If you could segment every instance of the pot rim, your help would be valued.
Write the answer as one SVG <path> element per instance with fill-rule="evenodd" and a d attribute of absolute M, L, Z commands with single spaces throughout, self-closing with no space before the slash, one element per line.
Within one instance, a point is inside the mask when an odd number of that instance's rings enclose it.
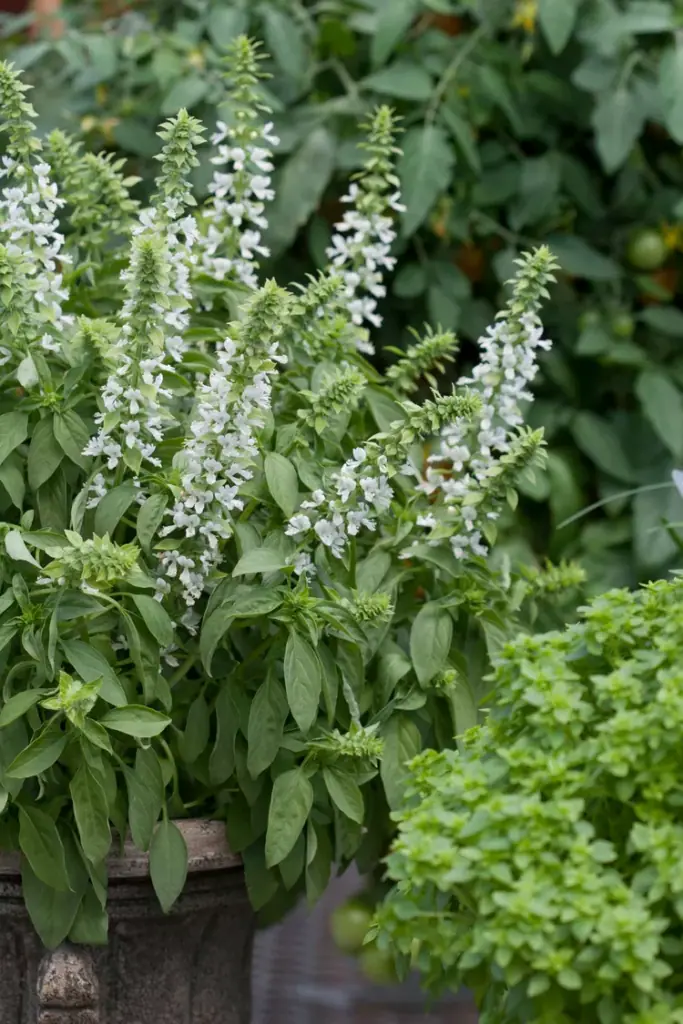
<path fill-rule="evenodd" d="M 196 874 L 242 868 L 242 859 L 229 848 L 224 822 L 197 819 L 173 820 L 185 839 L 188 851 L 188 873 Z M 127 837 L 122 853 L 111 854 L 107 859 L 109 880 L 129 880 L 149 877 L 149 856 L 136 848 L 131 839 Z M 20 877 L 20 855 L 16 853 L 0 853 L 0 877 Z"/>

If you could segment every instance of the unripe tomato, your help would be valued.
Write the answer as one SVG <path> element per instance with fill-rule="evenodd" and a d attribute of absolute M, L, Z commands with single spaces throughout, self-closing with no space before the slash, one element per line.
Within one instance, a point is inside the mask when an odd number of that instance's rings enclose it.
<path fill-rule="evenodd" d="M 375 944 L 369 944 L 363 948 L 359 958 L 362 971 L 366 978 L 375 984 L 382 985 L 395 985 L 399 980 L 393 959 L 388 953 L 381 951 Z"/>
<path fill-rule="evenodd" d="M 600 313 L 595 310 L 586 310 L 579 318 L 578 322 L 580 330 L 584 330 L 590 327 L 598 326 L 601 322 L 602 318 Z"/>
<path fill-rule="evenodd" d="M 657 230 L 644 228 L 634 233 L 630 240 L 627 251 L 627 257 L 631 265 L 641 270 L 650 271 L 656 270 L 661 267 L 667 258 L 668 252 L 664 240 Z"/>
<path fill-rule="evenodd" d="M 629 338 L 633 336 L 635 329 L 635 322 L 633 318 L 629 313 L 624 312 L 615 315 L 611 322 L 611 330 L 613 335 L 620 338 Z"/>
<path fill-rule="evenodd" d="M 356 954 L 362 949 L 365 938 L 372 922 L 373 914 L 370 908 L 357 899 L 352 899 L 336 908 L 331 915 L 330 928 L 334 942 L 341 951 L 350 954 Z"/>

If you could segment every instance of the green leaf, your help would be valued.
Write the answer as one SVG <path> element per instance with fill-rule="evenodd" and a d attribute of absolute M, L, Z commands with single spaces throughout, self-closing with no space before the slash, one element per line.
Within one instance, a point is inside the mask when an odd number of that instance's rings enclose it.
<path fill-rule="evenodd" d="M 426 269 L 423 264 L 415 263 L 404 263 L 398 270 L 394 278 L 392 288 L 393 294 L 402 299 L 413 299 L 423 294 L 427 287 L 427 276 Z"/>
<path fill-rule="evenodd" d="M 318 902 L 328 887 L 330 879 L 333 855 L 332 845 L 330 841 L 327 829 L 315 828 L 309 821 L 307 849 L 306 886 L 307 901 L 311 906 Z"/>
<path fill-rule="evenodd" d="M 412 625 L 410 637 L 410 654 L 417 677 L 421 685 L 425 686 L 440 672 L 446 667 L 452 641 L 453 623 L 449 613 L 433 603 L 428 603 L 421 608 Z"/>
<path fill-rule="evenodd" d="M 335 164 L 336 144 L 334 136 L 322 125 L 313 130 L 283 166 L 276 177 L 276 197 L 269 209 L 269 230 L 267 238 L 274 255 L 279 255 L 291 246 L 300 228 L 304 226 L 317 207 L 332 176 Z"/>
<path fill-rule="evenodd" d="M 636 382 L 636 393 L 641 403 L 644 414 L 666 447 L 679 459 L 683 458 L 683 396 L 667 374 L 659 370 L 646 370 L 639 375 Z"/>
<path fill-rule="evenodd" d="M 215 711 L 217 722 L 217 732 L 215 744 L 209 760 L 209 777 L 213 785 L 221 785 L 229 779 L 235 770 L 235 741 L 239 725 L 239 711 L 229 684 L 224 683 L 216 700 Z"/>
<path fill-rule="evenodd" d="M 265 849 L 267 867 L 272 868 L 281 862 L 292 850 L 307 821 L 313 802 L 313 789 L 309 780 L 301 769 L 297 768 L 279 775 L 274 782 L 269 810 Z"/>
<path fill-rule="evenodd" d="M 66 478 L 61 465 L 47 482 L 39 488 L 36 496 L 40 525 L 44 529 L 49 529 L 60 532 L 67 528 L 68 520 L 66 504 L 67 500 L 67 493 Z"/>
<path fill-rule="evenodd" d="M 454 152 L 443 129 L 437 125 L 425 125 L 409 129 L 402 141 L 403 155 L 399 161 L 398 170 L 401 182 L 403 201 L 407 209 L 403 215 L 402 230 L 404 237 L 411 236 L 425 220 L 437 201 L 450 184 L 455 160 Z"/>
<path fill-rule="evenodd" d="M 187 876 L 188 862 L 187 847 L 182 833 L 172 821 L 163 820 L 154 832 L 150 848 L 149 860 L 151 880 L 163 912 L 168 914 L 183 890 Z"/>
<path fill-rule="evenodd" d="M 448 689 L 447 693 L 453 716 L 455 735 L 460 736 L 469 729 L 477 725 L 478 719 L 477 705 L 475 701 L 470 687 L 466 680 L 460 678 L 456 685 Z"/>
<path fill-rule="evenodd" d="M 11 530 L 5 536 L 5 548 L 9 557 L 15 561 L 26 562 L 40 569 L 40 564 L 30 552 L 27 547 L 20 533 L 15 530 Z"/>
<path fill-rule="evenodd" d="M 53 886 L 46 884 L 39 879 L 29 865 L 25 857 L 22 861 L 22 895 L 25 906 L 35 930 L 46 949 L 53 949 L 60 945 L 72 928 L 82 897 L 82 891 L 68 892 L 57 891 Z"/>
<path fill-rule="evenodd" d="M 234 620 L 235 616 L 234 606 L 229 604 L 215 609 L 202 626 L 200 637 L 199 646 L 202 663 L 206 672 L 210 677 L 212 663 L 216 648 Z"/>
<path fill-rule="evenodd" d="M 284 456 L 275 452 L 268 452 L 265 457 L 264 464 L 265 476 L 269 491 L 277 504 L 288 519 L 292 517 L 296 510 L 299 503 L 298 480 L 296 471 L 292 463 Z"/>
<path fill-rule="evenodd" d="M 120 521 L 139 494 L 139 490 L 131 483 L 125 483 L 108 491 L 96 506 L 94 524 L 94 533 L 98 536 L 112 536 Z"/>
<path fill-rule="evenodd" d="M 683 41 L 676 36 L 676 45 L 665 52 L 660 62 L 659 73 L 659 91 L 663 101 L 664 109 L 664 122 L 671 136 L 677 144 L 683 144 Z"/>
<path fill-rule="evenodd" d="M 599 95 L 592 119 L 596 137 L 596 146 L 604 168 L 608 173 L 612 173 L 624 163 L 631 152 L 645 125 L 647 110 L 639 95 L 625 86 L 621 85 L 612 91 Z"/>
<path fill-rule="evenodd" d="M 390 719 L 383 731 L 384 747 L 380 770 L 381 777 L 390 809 L 397 810 L 403 802 L 405 787 L 409 774 L 407 764 L 423 749 L 419 729 L 407 714 L 398 713 Z"/>
<path fill-rule="evenodd" d="M 681 513 L 681 498 L 674 487 L 669 492 L 653 491 L 643 491 L 635 495 L 633 506 L 634 553 L 637 567 L 650 572 L 665 565 L 678 555 L 678 550 L 674 542 L 664 527 L 665 522 L 680 522 L 682 518 Z"/>
<path fill-rule="evenodd" d="M 350 775 L 332 767 L 323 767 L 323 777 L 331 798 L 340 811 L 349 818 L 359 824 L 363 824 L 365 811 L 364 806 L 363 796 L 358 785 Z"/>
<path fill-rule="evenodd" d="M 187 764 L 192 764 L 198 759 L 208 746 L 210 734 L 210 719 L 208 706 L 204 697 L 200 693 L 191 704 L 188 711 L 185 729 L 179 740 L 179 748 L 183 761 Z"/>
<path fill-rule="evenodd" d="M 8 457 L 28 436 L 28 415 L 17 412 L 11 412 L 0 415 L 0 466 Z"/>
<path fill-rule="evenodd" d="M 579 0 L 539 0 L 538 7 L 538 16 L 541 29 L 552 52 L 557 55 L 564 50 L 571 37 L 577 18 Z"/>
<path fill-rule="evenodd" d="M 262 838 L 259 841 L 245 849 L 242 854 L 245 871 L 245 880 L 252 908 L 257 911 L 265 907 L 276 894 L 279 888 L 277 875 L 266 867 Z"/>
<path fill-rule="evenodd" d="M 220 5 L 214 5 L 209 13 L 207 24 L 207 31 L 212 42 L 220 50 L 225 50 L 234 39 L 248 30 L 248 16 L 246 11 L 227 7 Z"/>
<path fill-rule="evenodd" d="M 392 0 L 392 2 L 383 5 L 378 12 L 374 34 L 371 39 L 370 54 L 373 67 L 379 67 L 385 62 L 404 37 L 421 5 L 420 0 Z"/>
<path fill-rule="evenodd" d="M 154 830 L 162 809 L 164 796 L 164 788 L 160 763 L 156 753 L 150 748 L 137 748 L 134 770 L 127 768 L 124 771 L 128 795 L 128 821 L 133 841 L 136 847 L 142 851 L 148 851 Z"/>
<path fill-rule="evenodd" d="M 250 708 L 247 739 L 248 743 L 247 768 L 252 778 L 256 778 L 271 766 L 279 750 L 289 709 L 287 700 L 280 684 L 271 673 L 255 694 Z"/>
<path fill-rule="evenodd" d="M 159 602 L 153 598 L 145 595 L 132 594 L 131 597 L 137 608 L 148 630 L 157 641 L 162 649 L 166 649 L 172 645 L 174 640 L 174 627 L 171 618 Z"/>
<path fill-rule="evenodd" d="M 554 212 L 557 206 L 561 180 L 561 167 L 557 153 L 550 152 L 542 156 L 526 159 L 521 164 L 521 172 L 519 184 L 519 199 L 510 212 L 510 224 L 516 231 L 530 224 L 537 224 Z"/>
<path fill-rule="evenodd" d="M 284 11 L 270 5 L 261 7 L 266 48 L 282 71 L 294 79 L 304 79 L 311 65 L 311 58 L 301 30 L 293 18 Z"/>
<path fill-rule="evenodd" d="M 139 509 L 137 520 L 136 529 L 139 542 L 144 551 L 149 551 L 159 528 L 163 520 L 168 503 L 168 497 L 164 494 L 160 492 L 150 495 Z"/>
<path fill-rule="evenodd" d="M 138 738 L 151 738 L 163 732 L 171 722 L 170 718 L 153 709 L 140 705 L 126 705 L 107 712 L 101 720 L 101 724 L 110 730 L 120 732 L 126 735 Z"/>
<path fill-rule="evenodd" d="M 621 276 L 621 269 L 613 260 L 605 256 L 578 236 L 570 235 L 553 235 L 548 237 L 548 244 L 559 263 L 562 271 L 577 277 L 598 281 L 615 281 Z"/>
<path fill-rule="evenodd" d="M 614 429 L 606 420 L 591 412 L 583 411 L 575 416 L 570 427 L 577 445 L 603 472 L 619 480 L 629 483 L 636 482 L 636 474 L 627 457 L 620 440 Z"/>
<path fill-rule="evenodd" d="M 19 845 L 31 868 L 39 880 L 57 890 L 64 892 L 69 891 L 71 887 L 66 867 L 65 850 L 54 820 L 40 808 L 19 806 Z"/>
<path fill-rule="evenodd" d="M 34 361 L 31 355 L 26 355 L 17 368 L 16 376 L 19 383 L 24 389 L 29 390 L 35 386 L 39 381 L 39 375 Z"/>
<path fill-rule="evenodd" d="M 83 470 L 87 470 L 89 463 L 88 457 L 82 454 L 90 438 L 89 432 L 87 427 L 79 415 L 73 410 L 67 410 L 55 413 L 53 420 L 53 430 L 55 439 L 68 458 Z"/>
<path fill-rule="evenodd" d="M 377 591 L 391 568 L 392 564 L 391 556 L 387 552 L 375 549 L 370 555 L 358 564 L 356 572 L 356 583 L 358 591 L 371 594 Z"/>
<path fill-rule="evenodd" d="M 26 490 L 23 469 L 23 462 L 17 453 L 11 453 L 0 466 L 0 482 L 7 492 L 13 504 L 20 510 L 22 509 Z"/>
<path fill-rule="evenodd" d="M 101 904 L 92 886 L 89 886 L 84 894 L 73 924 L 68 935 L 70 942 L 81 945 L 98 946 L 105 946 L 108 942 L 108 914 Z"/>
<path fill-rule="evenodd" d="M 58 731 L 48 729 L 38 736 L 20 753 L 14 759 L 6 770 L 5 775 L 10 778 L 23 779 L 36 776 L 48 770 L 60 757 L 66 745 L 66 736 Z"/>
<path fill-rule="evenodd" d="M 83 641 L 62 638 L 60 642 L 65 655 L 79 677 L 87 683 L 91 683 L 101 679 L 102 681 L 98 694 L 104 701 L 116 707 L 121 707 L 127 704 L 128 700 L 123 686 L 116 673 L 105 657 L 97 650 Z"/>
<path fill-rule="evenodd" d="M 100 723 L 90 718 L 86 718 L 77 725 L 87 740 L 94 746 L 106 752 L 111 755 L 113 752 L 112 744 L 106 731 Z"/>
<path fill-rule="evenodd" d="M 284 668 L 285 685 L 288 703 L 294 718 L 301 731 L 306 733 L 314 723 L 317 717 L 322 687 L 322 666 L 316 652 L 309 642 L 292 629 L 289 634 L 285 651 Z"/>
<path fill-rule="evenodd" d="M 463 116 L 450 107 L 444 106 L 441 110 L 441 116 L 472 171 L 476 174 L 481 174 L 481 161 L 476 140 L 470 122 Z"/>
<path fill-rule="evenodd" d="M 379 94 L 401 99 L 407 99 L 418 103 L 429 101 L 433 88 L 433 79 L 421 64 L 408 60 L 402 59 L 362 80 L 359 84 L 362 89 L 369 90 Z"/>
<path fill-rule="evenodd" d="M 164 97 L 161 104 L 160 111 L 163 116 L 176 114 L 181 108 L 190 109 L 198 104 L 205 96 L 209 87 L 208 81 L 198 74 L 186 74 L 177 81 L 173 85 Z"/>
<path fill-rule="evenodd" d="M 663 305 L 661 306 L 653 306 L 640 313 L 639 320 L 660 333 L 673 337 L 683 337 L 683 312 L 673 306 Z"/>
<path fill-rule="evenodd" d="M 261 547 L 249 551 L 239 560 L 232 573 L 233 577 L 258 573 L 272 573 L 291 566 L 292 562 L 291 556 L 285 555 L 281 552 L 270 548 Z"/>
<path fill-rule="evenodd" d="M 19 692 L 3 703 L 0 713 L 0 729 L 4 728 L 22 716 L 44 697 L 48 691 L 44 689 L 36 689 Z"/>
<path fill-rule="evenodd" d="M 18 633 L 21 624 L 20 620 L 11 620 L 0 625 L 0 652 L 4 649 Z"/>
<path fill-rule="evenodd" d="M 54 437 L 51 416 L 46 416 L 38 421 L 33 431 L 29 448 L 27 466 L 29 484 L 34 493 L 41 486 L 49 480 L 59 467 L 64 457 L 64 453 Z"/>
<path fill-rule="evenodd" d="M 96 865 L 107 856 L 111 846 L 111 833 L 109 823 L 107 798 L 102 784 L 86 763 L 82 763 L 71 780 L 70 788 L 73 810 L 83 851 L 87 859 Z"/>
<path fill-rule="evenodd" d="M 396 423 L 403 423 L 406 418 L 406 413 L 387 391 L 378 387 L 367 387 L 364 395 L 371 412 L 380 431 L 388 433 Z"/>

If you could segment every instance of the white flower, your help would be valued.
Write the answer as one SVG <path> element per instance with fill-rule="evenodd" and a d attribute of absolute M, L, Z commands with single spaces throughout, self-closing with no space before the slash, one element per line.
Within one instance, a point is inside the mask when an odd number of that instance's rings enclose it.
<path fill-rule="evenodd" d="M 287 535 L 295 537 L 307 532 L 311 527 L 311 521 L 307 515 L 299 514 L 292 517 L 285 532 Z"/>
<path fill-rule="evenodd" d="M 270 178 L 273 168 L 270 147 L 279 144 L 270 123 L 260 127 L 246 118 L 237 118 L 233 127 L 218 121 L 212 142 L 219 150 L 212 162 L 216 167 L 209 190 L 213 198 L 206 212 L 207 226 L 201 241 L 203 270 L 219 281 L 231 276 L 253 291 L 258 287 L 256 256 L 269 257 L 269 249 L 262 244 L 262 233 L 267 227 L 264 205 L 275 197 Z"/>
<path fill-rule="evenodd" d="M 386 511 L 390 507 L 393 496 L 393 491 L 385 475 L 382 474 L 378 477 L 365 477 L 360 480 L 360 486 L 363 492 L 366 501 L 373 505 L 378 512 Z"/>
<path fill-rule="evenodd" d="M 346 542 L 346 534 L 342 517 L 337 513 L 332 520 L 324 519 L 320 520 L 315 524 L 314 529 L 320 540 L 325 546 L 329 548 L 333 556 L 337 558 L 341 558 L 343 554 Z"/>
<path fill-rule="evenodd" d="M 306 575 L 306 577 L 310 579 L 316 575 L 316 569 L 309 554 L 305 552 L 300 552 L 295 556 L 293 570 L 297 576 Z"/>
<path fill-rule="evenodd" d="M 277 367 L 270 354 L 277 355 L 277 346 L 269 345 L 260 370 L 256 371 L 250 383 L 239 384 L 253 369 L 254 351 L 240 340 L 227 337 L 216 353 L 219 368 L 212 370 L 207 382 L 198 384 L 198 400 L 184 448 L 177 461 L 181 472 L 182 491 L 168 515 L 171 521 L 162 531 L 166 536 L 180 531 L 185 541 L 201 541 L 192 548 L 192 556 L 174 552 L 164 553 L 162 564 L 166 575 L 181 580 L 185 602 L 191 607 L 201 596 L 207 577 L 220 561 L 220 542 L 229 538 L 233 531 L 233 512 L 244 507 L 239 494 L 240 489 L 253 475 L 251 467 L 259 453 L 255 435 L 263 428 L 270 403 L 271 381 Z M 307 516 L 300 514 L 294 517 L 287 532 L 292 535 L 310 528 L 311 524 Z"/>

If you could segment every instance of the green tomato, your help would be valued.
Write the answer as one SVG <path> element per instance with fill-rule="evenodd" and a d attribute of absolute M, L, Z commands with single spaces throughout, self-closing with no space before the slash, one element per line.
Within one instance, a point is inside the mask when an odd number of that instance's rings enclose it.
<path fill-rule="evenodd" d="M 654 229 L 643 228 L 632 234 L 627 251 L 627 257 L 632 266 L 643 271 L 653 271 L 659 269 L 664 263 L 668 254 L 666 245 L 659 232 Z"/>
<path fill-rule="evenodd" d="M 611 325 L 611 330 L 613 335 L 620 338 L 629 338 L 633 336 L 635 329 L 635 322 L 632 316 L 628 313 L 624 312 L 616 315 L 612 320 Z"/>
<path fill-rule="evenodd" d="M 357 899 L 352 899 L 333 910 L 330 921 L 330 929 L 334 942 L 341 951 L 352 955 L 357 953 L 362 949 L 364 941 L 372 922 L 373 917 L 372 910 L 366 905 Z"/>
<path fill-rule="evenodd" d="M 378 985 L 396 985 L 399 980 L 393 959 L 390 954 L 382 951 L 374 944 L 369 944 L 363 948 L 359 958 L 362 971 L 368 980 Z"/>
<path fill-rule="evenodd" d="M 598 326 L 602 320 L 601 314 L 596 310 L 588 310 L 580 315 L 578 323 L 581 330 L 584 330 L 591 327 Z"/>

